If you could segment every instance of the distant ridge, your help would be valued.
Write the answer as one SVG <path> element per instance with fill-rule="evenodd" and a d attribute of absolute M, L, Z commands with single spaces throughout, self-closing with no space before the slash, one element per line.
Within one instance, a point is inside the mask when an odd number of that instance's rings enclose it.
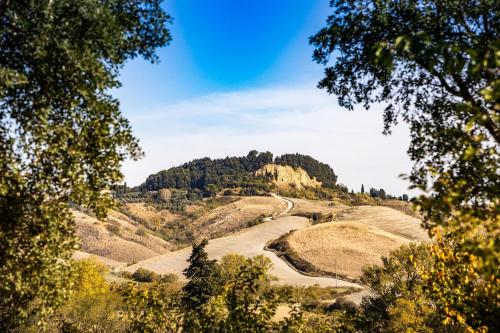
<path fill-rule="evenodd" d="M 337 178 L 332 168 L 327 164 L 318 161 L 311 156 L 299 154 L 285 154 L 274 158 L 271 152 L 260 152 L 253 150 L 243 157 L 228 157 L 220 159 L 203 158 L 194 160 L 172 168 L 148 176 L 144 183 L 137 188 L 142 191 L 156 191 L 163 188 L 183 189 L 204 192 L 212 192 L 227 188 L 257 188 L 264 189 L 268 188 L 273 179 L 264 173 L 255 173 L 265 165 L 274 164 L 303 169 L 311 178 L 315 178 L 323 187 L 334 188 L 336 184 Z"/>

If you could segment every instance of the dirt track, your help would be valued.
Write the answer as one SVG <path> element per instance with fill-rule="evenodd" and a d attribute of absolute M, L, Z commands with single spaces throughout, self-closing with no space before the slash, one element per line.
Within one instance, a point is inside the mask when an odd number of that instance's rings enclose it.
<path fill-rule="evenodd" d="M 321 286 L 331 286 L 362 287 L 357 284 L 326 277 L 313 277 L 300 274 L 273 253 L 264 250 L 265 244 L 269 241 L 277 238 L 291 230 L 301 229 L 311 225 L 306 218 L 293 216 L 284 216 L 274 220 L 270 221 L 245 230 L 239 233 L 232 235 L 211 240 L 206 249 L 210 258 L 218 259 L 227 254 L 234 253 L 238 253 L 248 257 L 252 257 L 258 255 L 264 255 L 272 260 L 273 266 L 270 273 L 278 278 L 280 284 L 289 284 L 307 286 L 318 284 Z M 187 260 L 191 252 L 191 248 L 186 248 L 181 250 L 168 253 L 141 261 L 124 269 L 128 271 L 133 272 L 140 267 L 143 267 L 161 274 L 168 273 L 174 273 L 182 276 L 182 272 L 187 266 Z M 286 212 L 290 211 L 292 203 L 289 200 L 283 199 L 287 204 Z"/>

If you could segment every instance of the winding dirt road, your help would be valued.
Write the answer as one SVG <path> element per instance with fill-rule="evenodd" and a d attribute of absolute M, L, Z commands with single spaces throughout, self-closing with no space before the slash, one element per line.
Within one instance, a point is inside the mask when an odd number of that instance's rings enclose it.
<path fill-rule="evenodd" d="M 236 234 L 210 240 L 206 248 L 209 257 L 213 259 L 218 259 L 227 254 L 236 253 L 249 257 L 259 255 L 263 255 L 269 258 L 273 262 L 273 267 L 269 272 L 280 280 L 276 283 L 306 286 L 317 284 L 323 286 L 355 287 L 362 288 L 360 285 L 345 281 L 327 277 L 314 277 L 301 274 L 289 266 L 275 254 L 264 249 L 267 242 L 278 238 L 282 235 L 290 231 L 305 228 L 311 224 L 305 217 L 289 216 L 285 215 L 294 207 L 292 202 L 277 195 L 273 194 L 273 196 L 287 202 L 287 208 L 272 220 L 244 230 Z M 180 250 L 153 257 L 124 268 L 122 270 L 133 272 L 141 267 L 151 270 L 160 274 L 173 273 L 183 277 L 182 272 L 188 265 L 187 260 L 191 252 L 191 246 Z"/>

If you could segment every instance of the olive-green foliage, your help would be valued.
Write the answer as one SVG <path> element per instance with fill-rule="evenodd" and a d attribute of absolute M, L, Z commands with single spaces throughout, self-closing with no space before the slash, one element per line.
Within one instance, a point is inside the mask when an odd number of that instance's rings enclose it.
<path fill-rule="evenodd" d="M 278 306 L 284 299 L 270 287 L 271 276 L 266 273 L 271 264 L 268 258 L 261 256 L 248 259 L 238 255 L 232 255 L 224 257 L 222 270 L 225 280 L 221 279 L 222 285 L 222 291 L 217 295 L 212 297 L 204 304 L 196 308 L 187 308 L 185 312 L 184 331 L 190 332 L 283 332 L 300 320 L 299 313 L 295 309 L 289 319 L 279 322 L 273 320 Z"/>
<path fill-rule="evenodd" d="M 265 284 L 269 278 L 266 276 L 266 272 L 269 267 L 269 263 L 260 258 L 256 258 L 249 261 L 242 265 L 237 275 L 226 283 L 222 297 L 223 305 L 227 312 L 227 315 L 213 322 L 218 327 L 220 332 L 269 332 L 274 325 L 272 319 L 280 302 L 278 295 L 271 290 L 263 293 L 261 289 Z"/>
<path fill-rule="evenodd" d="M 206 288 L 184 288 L 181 294 L 162 294 L 161 288 L 156 284 L 143 288 L 132 284 L 123 291 L 126 307 L 126 315 L 129 325 L 129 330 L 133 332 L 176 332 L 180 330 L 186 332 L 295 332 L 294 327 L 298 327 L 301 322 L 301 316 L 297 309 L 293 310 L 288 319 L 277 322 L 272 319 L 280 302 L 287 301 L 281 297 L 279 292 L 273 290 L 270 286 L 271 277 L 266 273 L 270 266 L 270 260 L 262 256 L 248 258 L 238 255 L 225 256 L 221 261 L 221 267 L 215 262 L 207 260 L 203 253 L 203 247 L 207 244 L 195 244 L 191 258 L 197 260 L 191 260 L 190 271 L 192 273 L 200 267 L 207 267 L 213 271 L 212 265 L 216 265 L 221 277 L 216 281 L 207 279 L 195 281 L 198 285 L 206 281 L 210 287 L 216 282 L 219 286 L 210 289 L 210 296 Z M 187 274 L 191 281 L 200 275 L 194 274 Z M 196 269 L 191 266 L 197 261 Z M 187 303 L 186 298 L 195 300 Z M 215 288 L 218 292 L 212 292 Z"/>
<path fill-rule="evenodd" d="M 110 224 L 109 223 L 105 225 L 106 229 L 114 235 L 119 236 L 120 236 L 121 232 L 121 228 L 118 225 Z"/>
<path fill-rule="evenodd" d="M 177 275 L 173 273 L 169 273 L 165 274 L 162 274 L 160 280 L 162 283 L 171 284 L 178 282 L 179 278 L 178 275 Z"/>
<path fill-rule="evenodd" d="M 131 276 L 135 281 L 140 282 L 156 282 L 160 280 L 161 278 L 162 277 L 158 274 L 154 272 L 141 267 L 141 268 L 137 269 Z"/>
<path fill-rule="evenodd" d="M 143 332 L 166 333 L 177 333 L 182 326 L 183 318 L 183 309 L 180 303 L 179 298 L 175 295 L 165 295 L 161 285 L 156 283 L 150 286 L 144 287 L 140 287 L 131 283 L 122 292 L 125 305 L 125 312 L 128 324 L 128 332 Z"/>
<path fill-rule="evenodd" d="M 112 290 L 109 289 L 105 292 L 90 295 L 80 294 L 72 296 L 56 313 L 50 325 L 57 324 L 58 327 L 54 329 L 54 332 L 63 332 L 67 333 L 72 332 L 76 333 L 91 332 L 126 332 L 127 326 L 126 321 L 122 318 L 121 313 L 123 310 L 123 302 L 121 296 Z"/>
<path fill-rule="evenodd" d="M 271 188 L 269 177 L 257 177 L 253 174 L 264 165 L 274 163 L 296 167 L 300 167 L 307 171 L 311 177 L 315 177 L 329 188 L 336 188 L 335 184 L 337 178 L 330 166 L 320 162 L 309 156 L 298 154 L 286 154 L 278 157 L 274 160 L 271 152 L 259 153 L 254 150 L 244 157 L 228 157 L 224 159 L 214 159 L 206 158 L 194 160 L 177 167 L 171 168 L 149 176 L 139 188 L 143 191 L 151 191 L 166 188 L 172 188 L 190 190 L 198 189 L 206 196 L 213 196 L 224 188 L 241 188 L 239 195 L 259 195 L 270 192 Z"/>
<path fill-rule="evenodd" d="M 277 293 L 286 297 L 292 304 L 300 304 L 301 308 L 308 311 L 329 311 L 331 308 L 331 303 L 327 302 L 335 299 L 339 299 L 344 295 L 355 291 L 355 289 L 351 288 L 320 287 L 319 285 L 308 286 L 306 287 L 302 286 L 284 285 L 276 285 L 272 287 Z M 340 306 L 338 308 L 344 308 Z"/>
<path fill-rule="evenodd" d="M 122 310 L 122 301 L 119 295 L 111 289 L 111 286 L 105 281 L 104 276 L 108 271 L 107 267 L 96 259 L 91 258 L 73 262 L 74 272 L 74 282 L 70 297 L 56 313 L 50 321 L 51 327 L 55 325 L 63 332 L 125 332 L 125 323 L 120 316 L 118 312 Z M 53 331 L 57 328 L 53 327 Z"/>
<path fill-rule="evenodd" d="M 240 271 L 241 267 L 247 262 L 248 258 L 242 255 L 238 254 L 228 254 L 223 256 L 218 263 L 222 280 L 226 282 L 236 277 Z"/>
<path fill-rule="evenodd" d="M 259 169 L 266 164 L 273 162 L 273 156 L 271 152 L 259 153 L 256 151 L 252 151 L 245 157 L 228 157 L 224 159 L 214 159 L 206 158 L 193 160 L 178 167 L 171 168 L 149 176 L 144 183 L 139 188 L 142 190 L 158 190 L 162 188 L 191 189 L 199 189 L 209 196 L 224 188 L 240 187 L 242 185 L 250 183 L 254 180 L 253 172 Z"/>
<path fill-rule="evenodd" d="M 370 287 L 371 295 L 364 298 L 361 305 L 361 312 L 358 325 L 360 330 L 364 332 L 424 332 L 445 331 L 441 323 L 444 318 L 442 314 L 435 312 L 436 308 L 432 301 L 424 292 L 425 282 L 421 275 L 421 271 L 427 271 L 433 266 L 429 245 L 425 244 L 419 245 L 411 243 L 396 250 L 392 251 L 388 257 L 382 257 L 382 265 L 375 265 L 364 268 L 361 278 L 361 283 Z"/>
<path fill-rule="evenodd" d="M 171 38 L 165 26 L 171 18 L 161 9 L 159 0 L 138 1 L 116 0 L 103 1 L 83 0 L 18 0 L 0 2 L 0 163 L 0 275 L 0 331 L 15 327 L 29 317 L 49 315 L 68 291 L 69 258 L 75 247 L 72 224 L 67 203 L 91 207 L 101 216 L 112 201 L 104 189 L 121 179 L 120 164 L 127 156 L 138 158 L 141 153 L 127 121 L 121 115 L 118 102 L 109 93 L 109 89 L 119 87 L 118 74 L 126 60 L 138 56 L 155 61 L 154 48 L 167 44 Z"/>
<path fill-rule="evenodd" d="M 310 40 L 316 47 L 314 59 L 327 66 L 324 79 L 318 85 L 337 95 L 340 104 L 350 109 L 358 102 L 367 107 L 373 103 L 384 103 L 385 133 L 400 119 L 409 123 L 411 130 L 410 158 L 415 162 L 409 179 L 417 188 L 430 193 L 417 199 L 427 229 L 437 242 L 432 251 L 437 266 L 425 275 L 429 294 L 435 301 L 439 311 L 446 314 L 449 323 L 463 323 L 472 331 L 498 331 L 500 312 L 500 270 L 500 225 L 499 221 L 500 175 L 498 171 L 500 156 L 500 120 L 498 105 L 500 98 L 500 43 L 500 2 L 491 0 L 477 1 L 390 1 L 333 0 L 332 4 L 333 12 L 325 27 Z M 329 62 L 331 54 L 335 54 L 335 61 Z"/>
<path fill-rule="evenodd" d="M 139 236 L 143 236 L 142 237 L 149 235 L 148 234 L 145 228 L 141 226 L 137 228 L 135 234 Z"/>
<path fill-rule="evenodd" d="M 332 213 L 324 214 L 321 212 L 299 212 L 294 214 L 296 216 L 300 216 L 305 217 L 311 220 L 313 225 L 316 224 L 324 223 L 333 221 L 333 215 Z"/>
<path fill-rule="evenodd" d="M 259 255 L 252 258 L 248 258 L 242 255 L 238 254 L 229 254 L 222 257 L 218 263 L 223 284 L 235 279 L 240 273 L 242 268 L 247 265 L 260 267 L 266 272 L 272 267 L 272 263 L 270 259 L 262 255 Z M 271 281 L 276 279 L 267 273 L 262 280 L 262 284 L 259 288 L 263 290 L 269 287 Z"/>
<path fill-rule="evenodd" d="M 296 324 L 289 330 L 290 332 L 305 333 L 352 333 L 357 332 L 352 315 L 352 314 L 342 311 L 336 311 L 328 314 L 316 313 L 305 313 L 298 324 Z"/>

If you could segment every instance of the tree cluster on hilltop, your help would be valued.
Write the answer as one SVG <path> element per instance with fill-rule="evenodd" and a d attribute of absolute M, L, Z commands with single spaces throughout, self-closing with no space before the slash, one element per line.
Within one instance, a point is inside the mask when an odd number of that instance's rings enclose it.
<path fill-rule="evenodd" d="M 329 165 L 322 163 L 307 155 L 295 154 L 287 154 L 274 158 L 271 152 L 259 152 L 253 150 L 243 157 L 228 157 L 221 159 L 202 158 L 185 163 L 181 166 L 168 169 L 149 176 L 143 184 L 139 186 L 139 190 L 144 191 L 155 191 L 164 188 L 189 189 L 197 189 L 207 193 L 211 193 L 225 188 L 246 187 L 258 186 L 259 180 L 253 173 L 267 164 L 273 163 L 295 167 L 300 167 L 306 171 L 311 177 L 323 182 L 324 186 L 334 188 L 337 177 Z"/>
<path fill-rule="evenodd" d="M 241 186 L 247 184 L 253 180 L 253 173 L 265 165 L 273 162 L 273 155 L 269 152 L 258 152 L 254 150 L 243 157 L 227 157 L 223 159 L 214 159 L 208 158 L 196 159 L 190 162 L 185 163 L 181 166 L 168 169 L 149 176 L 143 184 L 138 187 L 143 191 L 154 191 L 163 188 L 192 189 L 197 189 L 209 192 L 227 187 L 231 188 Z"/>

